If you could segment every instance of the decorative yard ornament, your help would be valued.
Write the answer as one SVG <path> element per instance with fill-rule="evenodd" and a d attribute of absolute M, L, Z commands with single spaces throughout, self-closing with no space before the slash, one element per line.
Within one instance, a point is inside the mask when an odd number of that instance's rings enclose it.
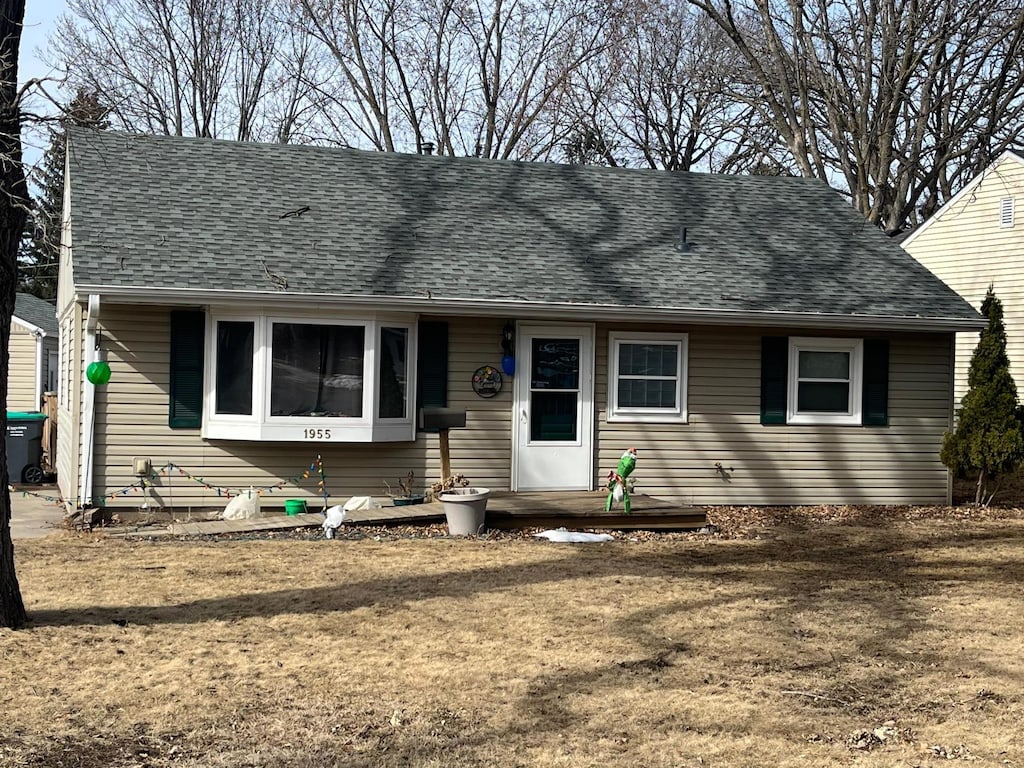
<path fill-rule="evenodd" d="M 111 370 L 109 364 L 103 360 L 96 360 L 88 365 L 86 372 L 86 377 L 89 382 L 96 386 L 101 386 L 107 384 L 111 377 Z"/>
<path fill-rule="evenodd" d="M 610 511 L 614 503 L 622 502 L 625 514 L 630 514 L 631 510 L 630 492 L 633 487 L 633 481 L 629 479 L 636 466 L 637 448 L 629 448 L 620 458 L 616 470 L 609 471 L 606 486 L 609 492 L 606 502 L 605 511 Z"/>

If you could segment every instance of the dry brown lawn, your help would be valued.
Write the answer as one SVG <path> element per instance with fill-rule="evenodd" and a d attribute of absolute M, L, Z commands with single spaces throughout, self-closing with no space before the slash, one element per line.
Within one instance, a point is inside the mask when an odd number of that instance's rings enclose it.
<path fill-rule="evenodd" d="M 975 765 L 1024 766 L 1024 520 L 1004 519 L 880 520 L 774 527 L 750 538 L 667 537 L 593 545 L 562 545 L 530 540 L 265 541 L 156 544 L 67 535 L 17 545 L 20 579 L 34 623 L 22 632 L 0 631 L 0 766 L 286 766 L 556 766 L 931 766 L 971 760 Z"/>

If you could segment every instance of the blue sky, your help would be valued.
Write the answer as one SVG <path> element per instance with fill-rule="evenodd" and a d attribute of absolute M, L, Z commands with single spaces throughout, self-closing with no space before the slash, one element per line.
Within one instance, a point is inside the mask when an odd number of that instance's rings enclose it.
<path fill-rule="evenodd" d="M 59 80 L 61 73 L 53 71 L 42 62 L 39 55 L 45 51 L 47 40 L 54 28 L 58 17 L 67 12 L 66 0 L 27 0 L 19 63 L 19 79 L 22 83 L 31 78 L 54 77 Z M 45 141 L 38 131 L 25 130 L 23 137 L 25 161 L 30 164 L 34 163 L 45 148 Z M 48 108 L 44 101 L 38 98 L 29 99 L 27 106 L 31 111 L 52 113 L 52 108 Z M 57 90 L 56 84 L 49 83 L 46 90 L 54 95 Z"/>

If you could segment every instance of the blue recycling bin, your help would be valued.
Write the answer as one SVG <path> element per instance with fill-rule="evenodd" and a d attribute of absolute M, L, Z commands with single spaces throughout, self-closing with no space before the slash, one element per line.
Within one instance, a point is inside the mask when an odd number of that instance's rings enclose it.
<path fill-rule="evenodd" d="M 44 473 L 42 467 L 42 436 L 43 424 L 47 417 L 44 413 L 7 411 L 7 423 L 6 444 L 8 474 L 11 482 L 38 484 L 44 481 Z"/>

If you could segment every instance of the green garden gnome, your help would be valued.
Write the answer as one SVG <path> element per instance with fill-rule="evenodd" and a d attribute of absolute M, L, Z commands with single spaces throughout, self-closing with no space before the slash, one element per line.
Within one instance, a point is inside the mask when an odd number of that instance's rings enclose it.
<path fill-rule="evenodd" d="M 610 470 L 608 474 L 607 485 L 609 492 L 606 502 L 605 512 L 610 511 L 614 502 L 622 502 L 624 511 L 628 515 L 631 511 L 630 491 L 632 484 L 628 479 L 635 469 L 637 457 L 637 449 L 630 447 L 620 458 L 616 470 Z"/>

